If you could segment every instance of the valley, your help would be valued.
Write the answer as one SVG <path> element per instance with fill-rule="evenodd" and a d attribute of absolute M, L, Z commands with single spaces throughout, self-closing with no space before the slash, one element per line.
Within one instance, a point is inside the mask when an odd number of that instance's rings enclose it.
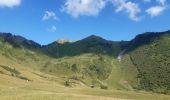
<path fill-rule="evenodd" d="M 34 42 L 19 36 L 15 36 L 11 34 L 4 33 L 0 33 L 0 96 L 0 100 L 81 100 L 150 100 L 169 100 L 170 98 L 169 92 L 170 88 L 169 72 L 170 62 L 170 50 L 169 46 L 170 42 L 170 34 L 169 30 L 164 32 L 152 33 L 146 33 L 139 35 L 131 41 L 109 41 L 97 36 L 92 35 L 84 39 L 73 42 L 65 41 L 59 42 L 57 41 L 50 44 L 42 46 Z"/>

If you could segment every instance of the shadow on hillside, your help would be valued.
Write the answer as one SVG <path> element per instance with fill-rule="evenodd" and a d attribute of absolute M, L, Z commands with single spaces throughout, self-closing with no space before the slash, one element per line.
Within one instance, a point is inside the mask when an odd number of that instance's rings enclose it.
<path fill-rule="evenodd" d="M 45 46 L 42 48 L 45 54 L 55 58 L 66 57 L 64 56 L 71 57 L 76 56 L 88 53 L 90 53 L 98 55 L 105 55 L 113 57 L 117 58 L 116 57 L 118 56 L 119 52 L 124 49 L 128 42 L 126 41 L 117 42 L 109 41 L 104 40 L 106 41 L 92 40 L 88 41 L 84 40 L 82 40 L 75 42 L 71 43 L 67 42 L 67 43 L 60 44 L 60 43 L 55 42 L 49 45 Z"/>
<path fill-rule="evenodd" d="M 151 43 L 153 40 L 158 39 L 163 35 L 166 34 L 170 34 L 170 31 L 166 31 L 164 32 L 156 32 L 158 33 L 153 32 L 149 32 L 142 34 L 136 36 L 133 40 L 129 41 L 112 41 L 106 40 L 100 37 L 93 35 L 81 40 L 74 42 L 65 42 L 61 43 L 57 42 L 54 42 L 48 45 L 42 46 L 35 42 L 30 40 L 25 39 L 24 37 L 18 36 L 13 35 L 9 33 L 0 33 L 0 40 L 6 42 L 7 42 L 12 45 L 16 48 L 23 48 L 23 47 L 36 52 L 38 53 L 45 54 L 52 57 L 57 58 L 68 56 L 70 57 L 80 55 L 87 53 L 99 54 L 106 55 L 117 58 L 117 57 L 119 54 L 121 52 L 126 49 L 126 54 L 131 52 L 135 50 L 137 48 L 143 45 L 145 45 Z"/>
<path fill-rule="evenodd" d="M 137 35 L 134 39 L 130 41 L 128 45 L 129 45 L 128 48 L 125 49 L 127 49 L 125 53 L 126 54 L 131 53 L 129 52 L 133 52 L 133 51 L 141 46 L 149 44 L 153 42 L 154 40 L 162 38 L 160 37 L 167 34 L 170 34 L 170 31 L 166 31 L 164 32 L 147 32 L 143 34 Z"/>

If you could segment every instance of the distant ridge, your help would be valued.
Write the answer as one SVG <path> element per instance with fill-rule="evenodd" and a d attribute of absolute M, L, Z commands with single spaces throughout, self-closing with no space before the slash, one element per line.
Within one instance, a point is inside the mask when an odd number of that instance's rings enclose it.
<path fill-rule="evenodd" d="M 41 46 L 41 45 L 31 40 L 29 40 L 21 36 L 17 35 L 13 35 L 10 33 L 0 33 L 0 36 L 1 40 L 5 41 L 3 42 L 8 42 L 16 46 L 24 46 L 36 48 L 40 48 Z"/>

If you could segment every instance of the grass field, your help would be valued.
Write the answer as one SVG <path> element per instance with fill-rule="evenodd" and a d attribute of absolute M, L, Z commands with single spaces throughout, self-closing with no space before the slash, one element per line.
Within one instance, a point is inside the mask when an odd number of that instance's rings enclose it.
<path fill-rule="evenodd" d="M 103 90 L 99 88 L 91 88 L 87 86 L 82 83 L 78 83 L 73 87 L 67 87 L 63 85 L 65 81 L 65 77 L 59 77 L 51 75 L 45 74 L 27 67 L 23 67 L 23 66 L 12 61 L 8 61 L 8 60 L 2 57 L 1 56 L 1 60 L 0 64 L 3 65 L 8 65 L 9 68 L 5 68 L 9 70 L 6 70 L 2 67 L 0 67 L 0 100 L 169 100 L 170 96 L 169 95 L 157 94 L 149 92 L 138 91 L 132 90 L 123 90 L 113 89 Z M 19 76 L 13 75 L 8 74 L 11 73 L 15 73 L 18 72 L 21 74 L 19 75 L 26 78 L 20 78 Z M 18 66 L 16 67 L 12 67 L 10 66 Z"/>
<path fill-rule="evenodd" d="M 1 48 L 0 53 L 0 100 L 170 100 L 170 95 L 158 94 L 150 92 L 136 90 L 133 88 L 138 87 L 138 81 L 137 79 L 138 71 L 136 67 L 132 62 L 129 54 L 124 55 L 124 56 L 120 61 L 114 57 L 106 55 L 96 54 L 90 53 L 86 53 L 79 55 L 69 57 L 69 56 L 58 58 L 57 59 L 40 53 L 42 52 L 28 50 L 23 48 L 15 48 L 8 44 L 0 43 Z M 91 84 L 95 86 L 94 88 L 91 88 Z M 102 84 L 104 86 L 102 90 L 101 88 Z M 66 83 L 70 82 L 67 87 Z"/>
<path fill-rule="evenodd" d="M 44 79 L 42 79 L 38 81 L 40 82 L 31 82 L 23 81 L 21 80 L 16 83 L 7 82 L 6 85 L 0 85 L 0 96 L 1 100 L 169 100 L 170 98 L 170 96 L 157 94 L 144 92 L 128 91 L 110 90 L 93 89 L 86 87 L 81 86 L 73 88 L 64 87 L 57 82 Z M 15 79 L 10 79 L 11 81 L 15 81 Z M 4 76 L 1 76 L 1 80 L 2 78 Z M 3 81 L 6 80 L 5 78 Z"/>

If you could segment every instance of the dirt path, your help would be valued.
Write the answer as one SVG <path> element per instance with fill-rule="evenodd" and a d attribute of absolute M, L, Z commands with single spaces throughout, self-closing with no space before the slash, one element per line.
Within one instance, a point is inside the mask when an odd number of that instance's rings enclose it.
<path fill-rule="evenodd" d="M 71 93 L 59 93 L 51 92 L 43 91 L 45 92 L 36 93 L 32 93 L 23 95 L 23 97 L 26 97 L 33 96 L 31 97 L 39 95 L 42 96 L 43 95 L 48 96 L 48 94 L 50 98 L 52 96 L 56 97 L 54 96 L 59 97 L 59 96 L 61 97 L 65 97 L 67 98 L 63 100 L 68 100 L 67 96 L 68 98 L 69 96 L 69 100 L 78 100 L 76 99 L 83 100 L 133 100 L 131 99 L 123 99 L 111 97 L 100 96 L 92 95 L 81 94 Z M 59 100 L 61 99 L 57 99 L 57 98 L 54 100 Z"/>

